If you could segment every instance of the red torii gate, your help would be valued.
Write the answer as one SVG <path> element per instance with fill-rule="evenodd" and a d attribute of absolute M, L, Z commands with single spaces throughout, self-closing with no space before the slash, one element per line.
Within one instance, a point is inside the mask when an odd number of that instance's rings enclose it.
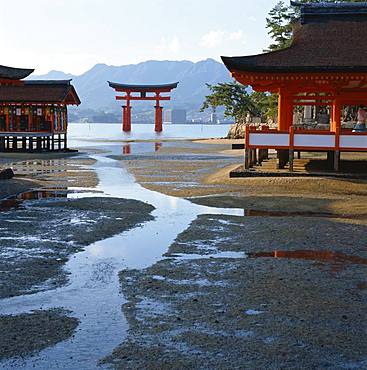
<path fill-rule="evenodd" d="M 110 87 L 112 87 L 117 93 L 124 92 L 124 96 L 116 95 L 116 100 L 126 100 L 126 105 L 123 106 L 123 132 L 131 132 L 131 101 L 137 100 L 138 101 L 144 100 L 145 101 L 156 101 L 155 110 L 155 132 L 162 132 L 163 120 L 163 107 L 160 106 L 160 101 L 169 101 L 171 96 L 161 96 L 162 93 L 169 93 L 178 86 L 178 82 L 169 84 L 157 85 L 136 85 L 115 83 L 108 81 Z M 131 95 L 135 93 L 139 93 L 139 96 Z M 146 95 L 148 94 L 156 94 L 154 95 Z"/>

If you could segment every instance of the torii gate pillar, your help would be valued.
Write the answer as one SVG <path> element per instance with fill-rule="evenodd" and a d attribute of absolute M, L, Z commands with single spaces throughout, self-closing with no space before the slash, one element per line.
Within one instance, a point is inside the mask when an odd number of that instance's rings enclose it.
<path fill-rule="evenodd" d="M 122 107 L 123 109 L 123 131 L 126 132 L 130 132 L 131 130 L 131 107 L 130 105 L 126 105 Z"/>
<path fill-rule="evenodd" d="M 158 132 L 162 132 L 163 128 L 163 107 L 156 105 L 155 108 L 155 131 Z"/>

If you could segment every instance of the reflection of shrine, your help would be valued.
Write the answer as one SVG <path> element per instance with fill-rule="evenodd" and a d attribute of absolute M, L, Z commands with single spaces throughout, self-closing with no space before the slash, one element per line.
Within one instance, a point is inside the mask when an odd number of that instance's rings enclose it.
<path fill-rule="evenodd" d="M 303 250 L 296 250 L 294 251 L 283 251 L 261 252 L 252 252 L 247 254 L 249 258 L 264 258 L 287 259 L 294 259 L 305 260 L 324 263 L 332 266 L 332 270 L 335 272 L 342 270 L 347 264 L 367 265 L 367 259 L 362 257 L 327 251 Z"/>
<path fill-rule="evenodd" d="M 367 58 L 365 40 L 367 29 L 367 3 L 332 3 L 317 3 L 293 4 L 301 7 L 301 18 L 294 25 L 292 45 L 282 50 L 259 55 L 240 57 L 223 57 L 223 62 L 237 81 L 245 85 L 251 85 L 255 91 L 278 93 L 278 129 L 271 129 L 266 126 L 259 128 L 247 126 L 246 136 L 245 165 L 246 169 L 260 163 L 266 154 L 264 150 L 275 149 L 278 153 L 278 168 L 284 168 L 289 162 L 289 170 L 293 172 L 294 151 L 327 152 L 329 161 L 333 164 L 335 171 L 339 170 L 341 152 L 367 152 L 367 132 L 355 132 L 351 129 L 342 127 L 342 110 L 344 106 L 367 105 Z M 331 111 L 330 127 L 313 130 L 295 126 L 293 120 L 298 107 L 305 107 L 305 121 L 312 121 L 313 117 L 311 107 L 326 108 Z"/>
<path fill-rule="evenodd" d="M 169 93 L 178 86 L 178 83 L 167 84 L 163 85 L 131 85 L 108 82 L 110 87 L 114 88 L 116 92 L 122 92 L 126 94 L 122 96 L 116 96 L 116 100 L 125 100 L 127 104 L 123 106 L 123 132 L 131 132 L 131 101 L 155 101 L 155 132 L 161 132 L 163 128 L 163 107 L 159 106 L 161 101 L 169 101 L 171 96 L 163 96 L 160 94 Z"/>
<path fill-rule="evenodd" d="M 19 208 L 24 201 L 34 200 L 47 199 L 67 198 L 68 192 L 68 187 L 57 187 L 57 188 L 46 190 L 44 189 L 27 191 L 11 198 L 2 200 L 0 202 L 0 211 L 8 211 L 11 209 L 15 209 Z"/>
<path fill-rule="evenodd" d="M 13 151 L 20 150 L 27 151 L 56 150 L 67 149 L 67 105 L 79 105 L 80 101 L 74 88 L 68 80 L 49 81 L 45 80 L 23 80 L 32 73 L 34 69 L 22 69 L 0 66 L 0 151 Z"/>

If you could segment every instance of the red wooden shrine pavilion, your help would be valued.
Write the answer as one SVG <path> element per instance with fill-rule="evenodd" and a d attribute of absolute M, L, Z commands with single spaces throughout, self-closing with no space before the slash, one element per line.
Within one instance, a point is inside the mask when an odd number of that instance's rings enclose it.
<path fill-rule="evenodd" d="M 170 101 L 170 96 L 164 96 L 160 95 L 169 93 L 178 86 L 178 82 L 169 84 L 159 85 L 139 85 L 123 84 L 111 82 L 108 82 L 110 87 L 112 87 L 118 93 L 126 93 L 122 96 L 116 96 L 116 100 L 126 100 L 126 105 L 123 106 L 123 132 L 131 132 L 131 101 L 156 101 L 155 110 L 155 132 L 161 132 L 163 128 L 163 108 L 160 104 L 160 101 Z"/>
<path fill-rule="evenodd" d="M 274 131 L 265 126 L 261 128 L 248 127 L 246 134 L 245 168 L 247 169 L 253 164 L 257 149 L 274 149 L 278 151 L 279 167 L 283 168 L 289 161 L 289 168 L 293 172 L 293 157 L 294 151 L 328 152 L 333 159 L 334 169 L 338 172 L 341 152 L 367 152 L 367 132 L 355 132 L 351 129 L 344 128 L 341 121 L 342 116 L 341 111 L 344 106 L 367 105 L 367 58 L 366 45 L 367 23 L 367 3 L 314 3 L 300 4 L 292 1 L 292 5 L 300 6 L 301 16 L 294 24 L 292 45 L 285 49 L 258 55 L 242 57 L 223 57 L 223 62 L 237 81 L 245 85 L 251 85 L 255 91 L 279 93 L 278 128 Z M 329 130 L 307 130 L 296 127 L 293 122 L 293 113 L 297 106 L 320 106 L 329 107 L 331 119 Z"/>
<path fill-rule="evenodd" d="M 35 70 L 0 66 L 0 152 L 7 151 L 62 150 L 67 148 L 67 105 L 80 105 L 80 100 L 70 80 L 59 80 L 55 81 L 43 80 L 23 80 Z"/>

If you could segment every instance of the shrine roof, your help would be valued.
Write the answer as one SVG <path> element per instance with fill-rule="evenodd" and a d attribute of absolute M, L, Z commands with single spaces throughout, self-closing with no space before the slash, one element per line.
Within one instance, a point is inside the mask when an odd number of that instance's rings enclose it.
<path fill-rule="evenodd" d="M 0 102 L 15 103 L 48 103 L 71 104 L 80 105 L 80 100 L 75 89 L 71 83 L 71 80 L 25 80 L 21 84 L 13 85 L 0 85 Z"/>
<path fill-rule="evenodd" d="M 367 51 L 365 37 L 367 33 L 367 2 L 361 3 L 315 3 L 301 4 L 291 3 L 301 7 L 301 18 L 294 23 L 293 38 L 291 46 L 282 50 L 256 55 L 240 57 L 222 57 L 223 62 L 231 72 L 262 72 L 267 73 L 318 72 L 367 72 Z"/>
<path fill-rule="evenodd" d="M 9 67 L 0 65 L 0 79 L 20 80 L 25 78 L 29 76 L 30 74 L 34 72 L 34 69 L 26 69 Z"/>
<path fill-rule="evenodd" d="M 143 84 L 128 84 L 116 83 L 108 81 L 109 86 L 115 89 L 128 90 L 138 92 L 142 91 L 149 92 L 159 90 L 171 90 L 177 88 L 178 84 L 178 82 L 166 84 L 149 85 Z"/>

